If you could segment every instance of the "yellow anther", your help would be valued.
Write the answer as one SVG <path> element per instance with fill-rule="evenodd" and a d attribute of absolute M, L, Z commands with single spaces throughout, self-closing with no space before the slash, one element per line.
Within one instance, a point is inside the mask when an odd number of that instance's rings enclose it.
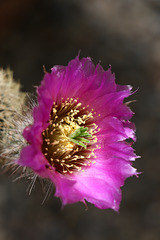
<path fill-rule="evenodd" d="M 79 102 L 79 99 L 68 98 L 64 101 L 62 97 L 60 103 L 54 102 L 52 110 L 50 116 L 49 125 L 46 130 L 43 131 L 42 136 L 43 138 L 42 151 L 45 156 L 51 165 L 56 168 L 57 171 L 63 174 L 67 173 L 71 174 L 75 171 L 83 171 L 85 167 L 90 166 L 91 163 L 95 163 L 92 158 L 96 158 L 95 154 L 93 153 L 95 149 L 101 148 L 97 145 L 93 145 L 97 142 L 97 138 L 95 134 L 99 131 L 98 127 L 93 121 L 96 116 L 92 115 L 97 113 L 92 109 L 91 111 L 85 109 L 90 107 L 87 104 L 87 107 L 81 105 L 83 104 Z M 72 142 L 69 136 L 73 133 L 79 128 L 87 126 L 87 133 L 93 137 L 88 137 L 89 141 L 90 142 L 86 144 L 87 148 L 86 150 L 83 146 L 78 146 L 76 142 Z"/>

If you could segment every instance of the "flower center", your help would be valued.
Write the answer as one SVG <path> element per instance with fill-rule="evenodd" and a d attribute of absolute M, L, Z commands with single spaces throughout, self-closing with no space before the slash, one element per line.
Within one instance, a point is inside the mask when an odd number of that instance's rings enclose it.
<path fill-rule="evenodd" d="M 49 126 L 43 131 L 42 136 L 43 138 L 42 151 L 51 166 L 55 167 L 57 171 L 63 174 L 67 173 L 71 173 L 74 171 L 79 171 L 83 168 L 90 165 L 90 164 L 95 157 L 94 150 L 98 148 L 96 144 L 98 138 L 94 135 L 100 130 L 94 122 L 94 118 L 97 116 L 93 109 L 90 111 L 87 110 L 89 106 L 85 107 L 82 107 L 82 104 L 78 102 L 78 99 L 68 98 L 65 102 L 62 98 L 60 104 L 54 102 L 52 108 L 50 115 Z"/>

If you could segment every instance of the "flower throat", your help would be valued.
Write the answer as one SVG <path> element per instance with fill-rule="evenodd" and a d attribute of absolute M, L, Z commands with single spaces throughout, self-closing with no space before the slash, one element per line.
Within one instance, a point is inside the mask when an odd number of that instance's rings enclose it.
<path fill-rule="evenodd" d="M 49 126 L 42 132 L 43 142 L 42 147 L 42 151 L 51 166 L 55 167 L 57 171 L 63 174 L 68 173 L 72 173 L 75 171 L 79 171 L 85 167 L 90 166 L 91 162 L 93 163 L 96 162 L 91 160 L 96 157 L 93 151 L 99 147 L 96 145 L 97 139 L 95 134 L 100 130 L 94 122 L 96 115 L 93 109 L 90 111 L 87 110 L 89 106 L 85 107 L 82 107 L 82 104 L 78 102 L 78 99 L 68 98 L 65 102 L 62 98 L 60 104 L 55 103 L 54 101 L 50 115 Z"/>

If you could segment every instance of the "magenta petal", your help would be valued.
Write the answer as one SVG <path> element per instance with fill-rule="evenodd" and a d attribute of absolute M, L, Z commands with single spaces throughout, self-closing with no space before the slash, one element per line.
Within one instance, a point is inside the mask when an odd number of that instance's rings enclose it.
<path fill-rule="evenodd" d="M 42 167 L 43 160 L 44 158 L 42 160 L 42 155 L 41 153 L 37 153 L 35 150 L 32 146 L 28 146 L 24 148 L 23 149 L 21 153 L 20 159 L 19 159 L 18 163 L 24 166 L 26 166 L 35 170 L 35 171 L 38 170 Z"/>
<path fill-rule="evenodd" d="M 118 190 L 116 189 L 115 189 L 102 179 L 97 178 L 93 175 L 91 175 L 87 174 L 87 176 L 83 175 L 84 176 L 77 176 L 71 180 L 64 178 L 58 179 L 61 181 L 54 181 L 56 184 L 56 192 L 55 196 L 60 197 L 62 201 L 63 205 L 74 203 L 78 201 L 83 201 L 84 199 L 94 204 L 98 207 L 102 209 L 107 208 L 113 208 L 114 210 L 118 210 L 119 203 L 121 198 L 121 193 L 116 191 Z"/>
<path fill-rule="evenodd" d="M 56 178 L 54 175 L 54 180 L 52 175 L 51 178 L 55 184 L 56 186 L 56 191 L 55 195 L 56 197 L 60 197 L 62 201 L 63 205 L 64 205 L 77 202 L 82 200 L 83 199 L 83 195 L 79 194 L 75 189 L 74 191 L 74 186 L 76 182 L 76 181 L 62 176 L 57 173 Z"/>
<path fill-rule="evenodd" d="M 72 180 L 76 181 L 69 181 L 69 179 L 61 178 L 60 184 L 56 184 L 56 196 L 61 198 L 64 205 L 67 204 L 85 200 L 92 203 L 97 207 L 102 209 L 111 208 L 118 211 L 119 207 L 119 204 L 121 200 L 121 192 L 120 188 L 124 183 L 125 178 L 132 175 L 136 174 L 136 170 L 130 166 L 130 164 L 115 160 L 111 160 L 106 164 L 96 164 L 86 171 L 86 173 L 73 176 Z M 113 167 L 116 162 L 117 166 L 113 171 L 112 167 Z"/>
<path fill-rule="evenodd" d="M 86 200 L 92 203 L 97 207 L 103 209 L 107 208 L 111 208 L 118 211 L 121 198 L 121 192 L 120 187 L 124 185 L 124 181 L 127 177 L 132 176 L 137 174 L 135 169 L 128 163 L 120 159 L 116 159 L 112 158 L 114 159 L 102 160 L 92 165 L 87 171 L 83 173 L 79 173 L 71 177 L 65 178 L 62 176 L 58 182 L 54 180 L 56 183 L 56 196 L 60 197 L 62 201 L 63 205 L 80 201 Z"/>
<path fill-rule="evenodd" d="M 122 142 L 114 143 L 110 144 L 106 149 L 106 150 L 109 154 L 119 158 L 121 158 L 128 161 L 133 161 L 137 158 L 138 158 L 134 152 L 133 148 L 130 145 L 130 144 L 123 141 Z"/>
<path fill-rule="evenodd" d="M 111 142 L 122 141 L 129 138 L 135 138 L 134 136 L 135 134 L 133 129 L 131 128 L 125 127 L 124 125 L 118 118 L 114 117 L 106 117 L 100 122 L 99 126 L 100 130 L 97 134 L 97 136 L 101 137 L 103 139 L 103 143 L 105 140 L 105 144 L 107 144 Z"/>

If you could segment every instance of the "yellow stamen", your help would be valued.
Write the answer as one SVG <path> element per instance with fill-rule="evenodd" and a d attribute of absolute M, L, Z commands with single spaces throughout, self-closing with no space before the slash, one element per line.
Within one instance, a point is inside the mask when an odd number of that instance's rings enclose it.
<path fill-rule="evenodd" d="M 95 134 L 101 130 L 98 127 L 93 121 L 97 116 L 93 109 L 89 112 L 89 105 L 86 107 L 82 106 L 82 103 L 78 102 L 78 97 L 77 99 L 69 98 L 65 101 L 62 97 L 60 104 L 54 102 L 50 115 L 49 126 L 44 130 L 42 134 L 43 142 L 42 147 L 42 151 L 44 155 L 52 167 L 53 166 L 59 172 L 63 174 L 69 173 L 71 174 L 75 171 L 80 171 L 84 169 L 84 167 L 92 165 L 92 159 L 96 158 L 94 151 L 99 148 L 98 144 L 96 145 L 98 139 Z M 89 137 L 89 142 L 87 139 L 82 145 L 77 145 L 77 141 L 71 141 L 70 136 L 78 129 L 86 129 Z M 88 110 L 85 109 L 88 108 Z"/>

